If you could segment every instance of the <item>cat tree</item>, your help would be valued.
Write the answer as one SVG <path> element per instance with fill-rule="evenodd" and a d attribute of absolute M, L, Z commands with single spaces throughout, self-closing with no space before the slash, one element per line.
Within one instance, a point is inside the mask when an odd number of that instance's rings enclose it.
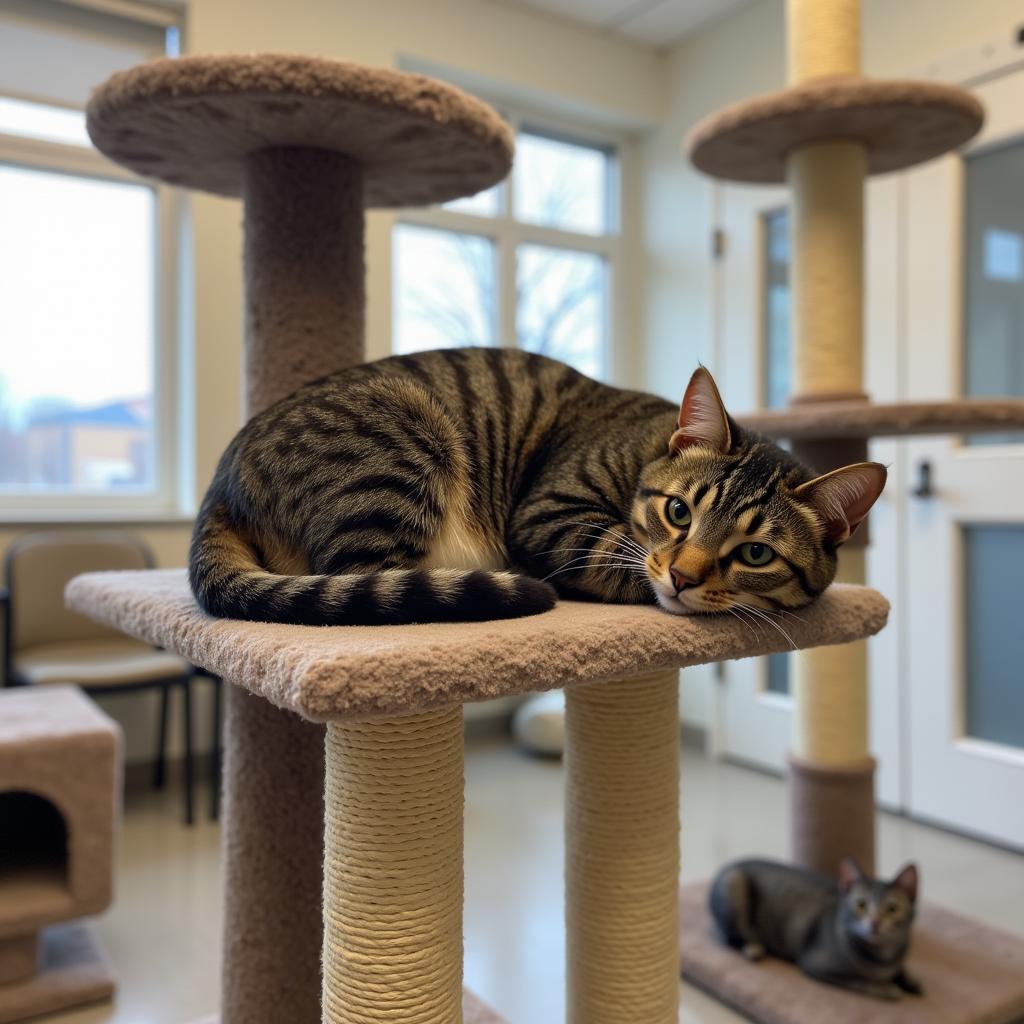
<path fill-rule="evenodd" d="M 1024 400 L 1009 399 L 873 406 L 863 391 L 863 200 L 865 175 L 908 168 L 966 144 L 983 123 L 983 107 L 970 93 L 952 86 L 919 81 L 876 81 L 860 76 L 860 0 L 787 0 L 788 88 L 731 106 L 696 125 L 686 144 L 697 168 L 720 179 L 758 183 L 788 182 L 791 189 L 794 393 L 789 410 L 743 417 L 743 424 L 791 441 L 794 452 L 821 473 L 866 458 L 869 437 L 1000 430 L 1024 425 Z M 793 860 L 827 874 L 834 874 L 843 855 L 852 855 L 870 873 L 875 859 L 873 762 L 868 743 L 866 644 L 859 642 L 794 654 L 794 738 L 789 763 Z M 944 1020 L 1011 1020 L 1024 1010 L 1024 988 L 1013 975 L 1024 962 L 1024 944 L 938 909 L 928 907 L 917 932 L 925 934 L 918 954 L 930 959 L 929 998 L 917 1018 L 906 1006 L 889 1016 L 874 1008 L 872 1020 L 935 1020 L 941 1006 Z M 693 978 L 762 1021 L 862 1020 L 865 1004 L 833 993 L 785 973 L 781 984 L 767 971 L 721 957 L 694 924 L 684 932 L 690 944 L 683 968 Z M 839 580 L 864 583 L 866 532 L 863 528 L 840 552 Z M 684 919 L 702 920 L 703 887 L 684 891 Z M 956 957 L 978 981 L 964 986 L 940 966 Z"/>
<path fill-rule="evenodd" d="M 567 685 L 566 910 L 569 1010 L 571 1024 L 676 1024 L 678 996 L 678 667 L 781 650 L 771 636 L 753 637 L 732 620 L 674 618 L 652 608 L 563 602 L 546 615 L 508 621 L 425 626 L 315 628 L 211 619 L 197 610 L 183 571 L 92 574 L 72 580 L 67 593 L 72 608 L 189 658 L 228 682 L 225 787 L 226 908 L 222 1020 L 227 1024 L 454 1024 L 497 1019 L 462 994 L 462 704 Z M 504 178 L 513 157 L 510 131 L 491 109 L 450 86 L 426 78 L 321 59 L 267 55 L 161 60 L 115 76 L 95 93 L 88 110 L 89 132 L 101 152 L 142 174 L 244 200 L 247 394 L 250 415 L 315 378 L 363 359 L 363 208 L 436 203 L 478 191 Z M 887 602 L 868 588 L 837 586 L 791 630 L 800 646 L 849 642 L 877 632 L 885 622 Z"/>

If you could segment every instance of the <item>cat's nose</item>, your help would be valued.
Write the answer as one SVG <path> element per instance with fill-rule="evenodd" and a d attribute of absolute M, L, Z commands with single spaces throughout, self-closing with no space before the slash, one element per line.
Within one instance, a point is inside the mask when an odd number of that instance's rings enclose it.
<path fill-rule="evenodd" d="M 703 582 L 703 578 L 699 578 L 672 565 L 669 570 L 670 575 L 676 590 L 678 592 L 691 587 L 695 587 L 699 585 Z"/>

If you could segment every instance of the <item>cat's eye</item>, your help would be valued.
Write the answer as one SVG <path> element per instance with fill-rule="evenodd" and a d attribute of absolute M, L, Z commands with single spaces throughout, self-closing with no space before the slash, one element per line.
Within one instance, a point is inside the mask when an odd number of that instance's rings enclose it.
<path fill-rule="evenodd" d="M 740 546 L 738 554 L 740 559 L 744 564 L 757 567 L 766 565 L 774 559 L 776 553 L 767 544 L 755 543 L 745 543 Z"/>
<path fill-rule="evenodd" d="M 899 904 L 894 901 L 889 901 L 886 906 L 886 911 L 889 915 L 896 916 L 900 912 L 901 908 Z"/>
<path fill-rule="evenodd" d="M 669 499 L 666 505 L 666 514 L 668 519 L 671 524 L 681 529 L 690 527 L 692 516 L 688 505 L 680 498 L 673 497 Z"/>
<path fill-rule="evenodd" d="M 855 902 L 854 906 L 857 913 L 862 915 L 866 913 L 868 909 L 868 903 L 866 899 L 862 898 L 858 898 Z"/>

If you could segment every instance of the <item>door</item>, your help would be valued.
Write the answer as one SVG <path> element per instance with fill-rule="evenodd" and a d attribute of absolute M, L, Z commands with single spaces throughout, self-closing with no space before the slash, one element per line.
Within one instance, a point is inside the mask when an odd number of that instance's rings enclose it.
<path fill-rule="evenodd" d="M 1024 434 L 968 439 L 947 436 L 916 439 L 907 444 L 910 476 L 928 467 L 931 484 L 909 498 L 907 529 L 907 661 L 909 738 L 909 808 L 913 814 L 999 842 L 1024 847 Z M 987 107 L 986 129 L 966 154 L 946 157 L 907 174 L 907 397 L 938 399 L 967 395 L 1024 394 L 1024 106 L 1024 72 L 1019 71 L 988 82 L 975 90 Z"/>
<path fill-rule="evenodd" d="M 790 394 L 789 235 L 786 188 L 719 185 L 719 290 L 716 302 L 715 374 L 728 408 L 734 412 L 786 405 Z M 899 488 L 898 445 L 882 440 L 871 444 L 870 457 L 890 465 L 890 484 L 871 516 L 872 545 L 868 559 L 869 582 L 892 598 L 895 610 L 888 629 L 869 642 L 872 748 L 880 763 L 876 794 L 884 804 L 900 805 L 899 694 L 898 690 L 899 634 L 897 549 L 900 503 L 891 497 Z M 730 758 L 782 772 L 791 738 L 792 706 L 789 694 L 787 655 L 725 663 L 718 690 L 716 747 Z M 888 178 L 869 182 L 866 209 L 866 386 L 876 401 L 893 401 L 897 393 L 897 332 L 899 328 L 897 214 L 900 192 L 898 180 Z"/>

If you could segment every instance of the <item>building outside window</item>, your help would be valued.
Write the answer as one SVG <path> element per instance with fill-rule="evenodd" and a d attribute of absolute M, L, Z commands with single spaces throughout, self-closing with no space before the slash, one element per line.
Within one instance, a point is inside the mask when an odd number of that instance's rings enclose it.
<path fill-rule="evenodd" d="M 128 516 L 172 511 L 175 488 L 175 251 L 174 201 L 171 190 L 149 184 L 113 165 L 91 148 L 85 129 L 84 105 L 91 87 L 118 69 L 165 54 L 176 38 L 169 13 L 142 5 L 121 4 L 122 17 L 67 0 L 0 0 L 0 287 L 0 516 L 7 519 L 105 515 Z"/>

